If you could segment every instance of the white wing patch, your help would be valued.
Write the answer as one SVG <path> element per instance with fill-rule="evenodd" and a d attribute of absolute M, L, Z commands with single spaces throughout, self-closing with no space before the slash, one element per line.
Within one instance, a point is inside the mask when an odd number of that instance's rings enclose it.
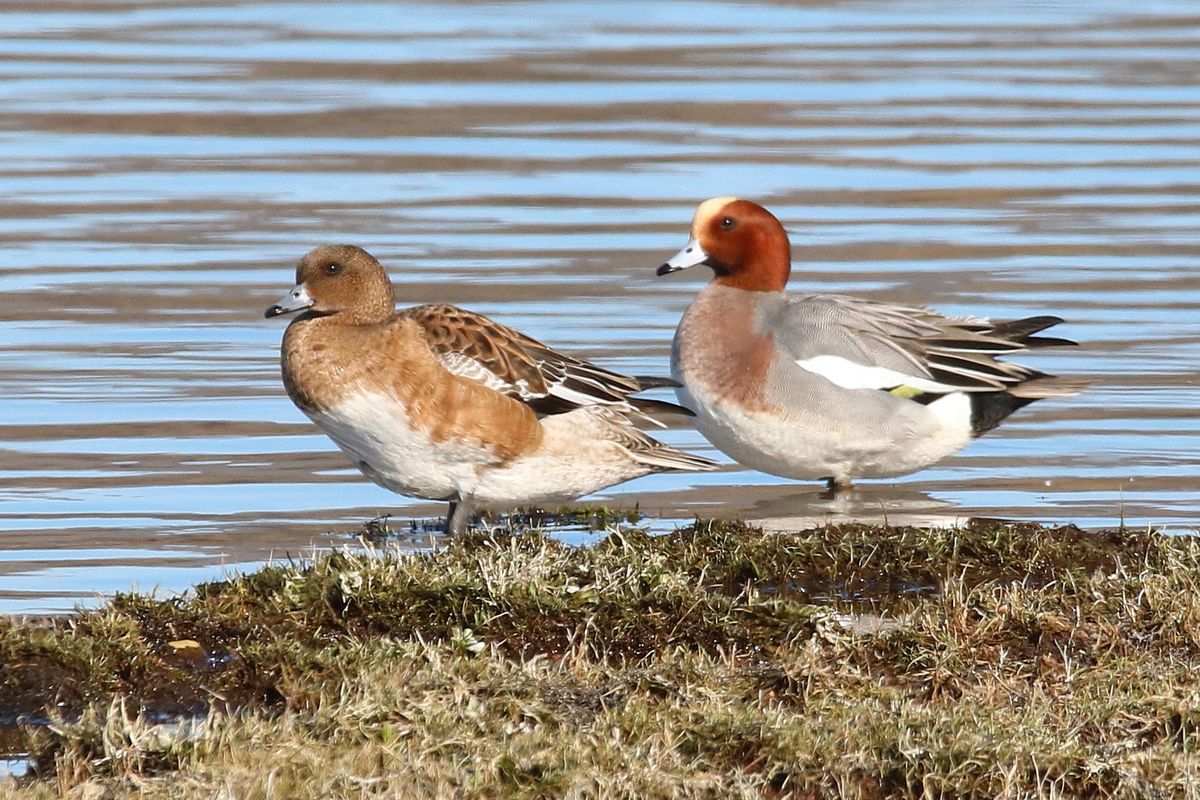
<path fill-rule="evenodd" d="M 515 389 L 521 399 L 528 399 L 541 396 L 530 391 L 527 382 L 522 379 L 514 385 L 502 379 L 479 362 L 466 354 L 456 353 L 437 353 L 436 355 L 441 364 L 449 371 L 461 377 L 476 381 L 491 389 L 501 392 L 506 392 Z"/>
<path fill-rule="evenodd" d="M 866 389 L 889 390 L 898 386 L 907 386 L 927 392 L 942 393 L 957 391 L 961 389 L 924 377 L 920 377 L 881 367 L 866 366 L 839 356 L 823 355 L 796 361 L 797 365 L 809 372 L 818 375 L 843 388 L 850 389 Z"/>

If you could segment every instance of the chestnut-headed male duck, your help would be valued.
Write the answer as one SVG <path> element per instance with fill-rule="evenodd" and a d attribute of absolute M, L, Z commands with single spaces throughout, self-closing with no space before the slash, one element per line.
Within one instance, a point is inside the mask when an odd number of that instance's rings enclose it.
<path fill-rule="evenodd" d="M 694 412 L 697 427 L 718 448 L 746 466 L 783 477 L 826 480 L 830 492 L 848 486 L 853 478 L 895 476 L 915 471 L 945 459 L 1025 405 L 1043 398 L 1076 395 L 1088 381 L 1055 377 L 996 357 L 1031 348 L 1075 344 L 1066 340 L 1035 335 L 1063 321 L 1055 316 L 1037 316 L 1005 323 L 947 318 L 933 311 L 840 295 L 786 294 L 792 255 L 782 224 L 762 206 L 743 199 L 720 197 L 702 202 L 694 214 L 689 243 L 656 271 L 660 276 L 702 264 L 715 274 L 686 311 L 673 338 L 672 369 L 680 402 Z"/>
<path fill-rule="evenodd" d="M 298 312 L 283 336 L 281 361 L 283 381 L 290 399 L 332 439 L 367 478 L 396 493 L 448 502 L 447 532 L 463 533 L 474 510 L 530 504 L 557 504 L 652 472 L 714 469 L 715 462 L 668 447 L 635 428 L 630 417 L 674 405 L 628 397 L 634 392 L 670 381 L 623 376 L 554 350 L 486 317 L 448 305 L 424 305 L 397 312 L 392 284 L 378 261 L 360 247 L 342 245 L 316 247 L 298 263 L 294 290 L 266 311 L 267 318 Z"/>

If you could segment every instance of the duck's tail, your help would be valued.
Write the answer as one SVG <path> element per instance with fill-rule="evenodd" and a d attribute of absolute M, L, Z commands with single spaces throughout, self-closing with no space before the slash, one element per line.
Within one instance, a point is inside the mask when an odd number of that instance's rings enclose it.
<path fill-rule="evenodd" d="M 1001 391 L 970 393 L 972 434 L 977 437 L 997 427 L 1004 419 L 1015 411 L 1037 400 L 1049 398 L 1073 396 L 1085 390 L 1091 384 L 1090 380 L 1079 378 L 1066 378 L 1037 373 L 1034 377 Z"/>

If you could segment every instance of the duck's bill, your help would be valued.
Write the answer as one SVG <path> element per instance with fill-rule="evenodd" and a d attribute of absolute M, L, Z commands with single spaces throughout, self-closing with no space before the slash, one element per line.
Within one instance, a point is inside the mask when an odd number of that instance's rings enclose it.
<path fill-rule="evenodd" d="M 689 268 L 706 262 L 709 256 L 694 238 L 681 250 L 659 267 L 656 271 L 656 276 L 661 276 Z"/>
<path fill-rule="evenodd" d="M 298 284 L 279 302 L 266 309 L 264 316 L 270 318 L 307 309 L 313 305 L 313 301 L 308 294 L 304 284 Z"/>

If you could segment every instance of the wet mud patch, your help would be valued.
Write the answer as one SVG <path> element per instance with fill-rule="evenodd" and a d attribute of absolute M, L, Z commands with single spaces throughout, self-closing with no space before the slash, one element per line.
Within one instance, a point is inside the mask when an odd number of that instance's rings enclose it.
<path fill-rule="evenodd" d="M 614 528 L 635 527 L 647 519 L 636 509 L 615 509 L 588 506 L 551 509 L 530 508 L 506 513 L 477 515 L 473 518 L 470 527 L 476 531 L 496 531 L 519 534 L 537 531 L 544 532 L 560 541 L 570 541 L 573 534 L 604 532 Z M 398 544 L 418 547 L 435 545 L 446 541 L 445 518 L 419 519 L 382 515 L 366 521 L 361 527 L 346 534 L 349 539 L 366 542 L 372 545 Z"/>

